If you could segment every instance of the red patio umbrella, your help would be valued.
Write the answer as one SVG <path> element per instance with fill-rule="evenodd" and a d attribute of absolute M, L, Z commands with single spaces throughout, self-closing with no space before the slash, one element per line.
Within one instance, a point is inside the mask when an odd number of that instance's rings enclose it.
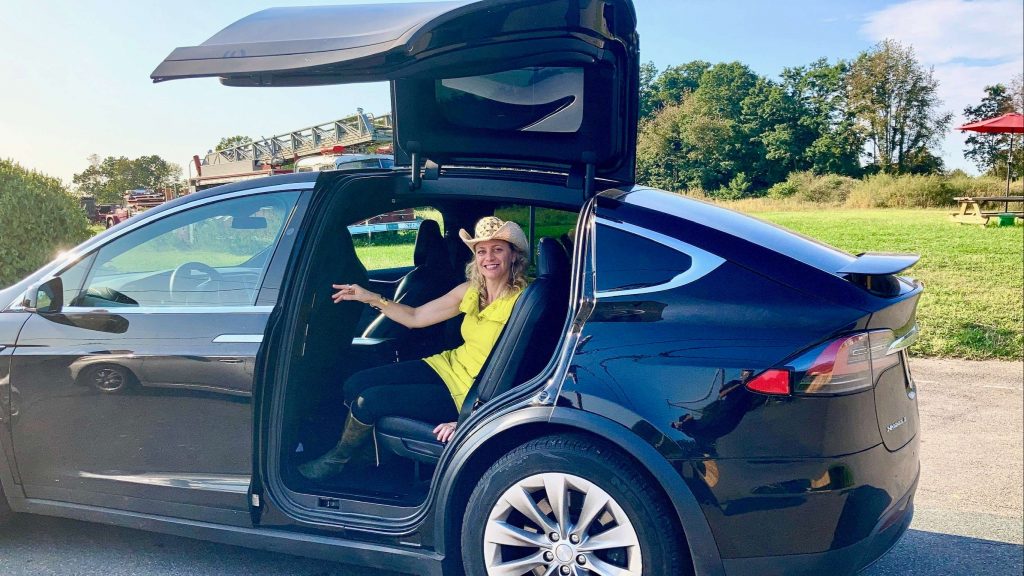
<path fill-rule="evenodd" d="M 986 133 L 1024 133 L 1024 115 L 1016 113 L 1008 113 L 998 117 L 987 119 L 963 125 L 957 128 L 959 130 L 967 130 Z"/>
<path fill-rule="evenodd" d="M 1007 195 L 1009 195 L 1011 176 L 1011 170 L 1010 159 L 1012 158 L 1013 144 L 1013 134 L 1018 133 L 1024 133 L 1024 115 L 1016 113 L 1008 113 L 1001 116 L 966 124 L 956 128 L 962 131 L 968 130 L 983 133 L 1010 133 L 1010 145 L 1007 160 Z"/>

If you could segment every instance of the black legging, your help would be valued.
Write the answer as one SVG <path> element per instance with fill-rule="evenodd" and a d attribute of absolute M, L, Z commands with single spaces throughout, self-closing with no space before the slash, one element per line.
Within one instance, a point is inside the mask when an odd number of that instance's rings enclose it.
<path fill-rule="evenodd" d="M 361 423 L 372 424 L 384 416 L 399 416 L 434 423 L 439 423 L 458 420 L 458 412 L 449 390 L 439 375 L 422 360 L 413 360 L 371 368 L 354 373 L 344 384 L 344 398 L 352 413 Z"/>

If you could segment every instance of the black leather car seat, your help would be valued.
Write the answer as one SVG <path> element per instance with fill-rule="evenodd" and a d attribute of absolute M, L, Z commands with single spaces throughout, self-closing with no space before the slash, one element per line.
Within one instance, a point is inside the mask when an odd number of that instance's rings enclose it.
<path fill-rule="evenodd" d="M 415 307 L 426 303 L 447 293 L 460 282 L 460 277 L 450 263 L 446 246 L 437 221 L 423 220 L 417 233 L 413 257 L 415 268 L 405 275 L 399 282 L 394 295 L 394 301 Z M 403 359 L 426 356 L 444 349 L 446 343 L 443 324 L 421 329 L 409 329 L 389 319 L 383 314 L 379 314 L 367 327 L 361 336 L 368 338 L 396 338 L 400 340 L 399 354 Z"/>
<path fill-rule="evenodd" d="M 570 269 L 569 260 L 562 245 L 554 239 L 542 238 L 538 246 L 537 277 L 517 300 L 509 320 L 467 396 L 458 421 L 463 422 L 477 406 L 503 392 L 536 376 L 548 363 L 562 334 L 567 312 Z M 436 463 L 445 446 L 432 435 L 434 424 L 398 417 L 384 417 L 376 423 L 375 436 L 378 450 L 429 464 Z"/>

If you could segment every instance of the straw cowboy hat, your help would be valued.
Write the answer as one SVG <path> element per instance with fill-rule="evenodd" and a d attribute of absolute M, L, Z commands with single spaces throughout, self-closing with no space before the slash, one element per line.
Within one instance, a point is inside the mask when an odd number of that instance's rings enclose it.
<path fill-rule="evenodd" d="M 519 225 L 511 221 L 504 221 L 496 217 L 488 216 L 478 221 L 475 228 L 475 235 L 471 237 L 464 229 L 460 229 L 459 236 L 472 251 L 477 243 L 492 240 L 504 240 L 516 247 L 522 253 L 528 253 L 529 249 L 527 239 L 525 234 Z"/>

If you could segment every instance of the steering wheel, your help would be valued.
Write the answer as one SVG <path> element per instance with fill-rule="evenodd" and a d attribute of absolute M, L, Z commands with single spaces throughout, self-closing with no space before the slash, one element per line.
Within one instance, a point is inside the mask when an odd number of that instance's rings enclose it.
<path fill-rule="evenodd" d="M 190 261 L 177 266 L 170 275 L 168 291 L 170 301 L 189 303 L 189 296 L 200 296 L 199 300 L 205 303 L 215 304 L 220 302 L 220 289 L 221 275 L 217 270 L 206 264 L 194 261 Z M 212 293 L 211 297 L 206 298 L 202 297 Z"/>

